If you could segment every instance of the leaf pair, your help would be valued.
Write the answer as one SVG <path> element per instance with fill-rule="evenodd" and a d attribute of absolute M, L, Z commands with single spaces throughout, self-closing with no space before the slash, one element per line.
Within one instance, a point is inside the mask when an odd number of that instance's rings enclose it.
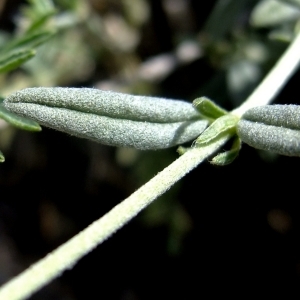
<path fill-rule="evenodd" d="M 4 102 L 6 109 L 21 116 L 29 118 L 45 126 L 65 132 L 78 137 L 87 138 L 94 141 L 113 146 L 132 147 L 139 149 L 163 149 L 187 142 L 197 137 L 205 129 L 208 124 L 191 104 L 183 101 L 141 96 L 136 96 L 113 92 L 87 88 L 28 88 L 9 96 Z"/>
<path fill-rule="evenodd" d="M 141 96 L 137 96 L 88 88 L 29 88 L 10 95 L 6 100 L 0 102 L 0 117 L 24 129 L 37 131 L 41 129 L 37 123 L 77 136 L 112 146 L 133 147 L 140 149 L 163 149 L 187 142 L 195 138 L 194 147 L 202 147 L 224 137 L 234 137 L 231 149 L 214 157 L 211 163 L 219 165 L 225 165 L 232 162 L 237 156 L 241 147 L 241 140 L 253 147 L 291 156 L 300 156 L 300 107 L 295 105 L 270 105 L 257 107 L 249 110 L 240 118 L 227 112 L 205 97 L 194 100 L 195 109 L 188 103 L 183 101 Z M 182 155 L 187 149 L 180 147 L 178 151 Z M 18 114 L 17 119 L 11 112 Z M 29 121 L 23 118 L 30 118 L 34 121 Z M 206 130 L 208 122 L 212 123 Z"/>

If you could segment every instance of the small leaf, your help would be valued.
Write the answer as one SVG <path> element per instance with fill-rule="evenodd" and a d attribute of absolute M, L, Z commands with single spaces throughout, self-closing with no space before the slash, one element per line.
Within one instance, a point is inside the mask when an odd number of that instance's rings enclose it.
<path fill-rule="evenodd" d="M 182 155 L 188 151 L 190 149 L 182 146 L 179 146 L 177 149 L 177 153 L 180 155 Z"/>
<path fill-rule="evenodd" d="M 24 130 L 33 131 L 41 131 L 41 128 L 38 123 L 29 119 L 22 117 L 10 112 L 4 107 L 2 98 L 1 100 L 0 98 L 0 118 L 4 119 L 7 122 L 14 126 Z"/>
<path fill-rule="evenodd" d="M 241 141 L 239 137 L 235 137 L 233 144 L 230 150 L 219 154 L 214 157 L 211 162 L 212 164 L 220 166 L 224 166 L 229 164 L 233 162 L 236 158 L 238 155 L 241 148 Z"/>
<path fill-rule="evenodd" d="M 28 49 L 24 49 L 22 50 L 9 52 L 8 54 L 0 56 L 0 72 L 6 72 L 14 69 L 18 67 L 25 62 L 31 58 L 35 55 L 35 51 L 33 50 Z"/>
<path fill-rule="evenodd" d="M 209 99 L 205 97 L 202 97 L 198 98 L 193 101 L 193 105 L 202 115 L 206 117 L 214 120 L 222 116 L 227 114 L 228 112 L 217 105 L 214 102 Z"/>
<path fill-rule="evenodd" d="M 212 141 L 213 141 L 220 136 L 227 133 L 232 131 L 233 134 L 235 132 L 235 128 L 238 121 L 237 117 L 233 115 L 228 114 L 221 117 L 216 120 L 198 137 L 195 142 L 195 147 L 210 143 Z"/>

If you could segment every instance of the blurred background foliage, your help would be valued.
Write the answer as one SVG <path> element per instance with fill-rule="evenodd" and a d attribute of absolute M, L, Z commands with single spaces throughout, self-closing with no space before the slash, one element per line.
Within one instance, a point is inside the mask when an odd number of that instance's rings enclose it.
<path fill-rule="evenodd" d="M 18 68 L 4 70 L 0 75 L 0 94 L 2 98 L 19 89 L 36 86 L 92 87 L 136 94 L 153 95 L 190 101 L 200 96 L 207 96 L 229 110 L 242 103 L 278 59 L 299 29 L 300 0 L 226 0 L 212 1 L 184 0 L 68 0 L 42 1 L 0 0 L 0 55 L 16 42 L 41 28 L 48 34 L 39 43 L 30 46 L 34 51 L 31 59 Z M 244 145 L 239 158 L 232 165 L 221 168 L 204 163 L 186 177 L 133 221 L 63 275 L 30 299 L 192 299 L 207 295 L 247 295 L 260 292 L 299 296 L 300 274 L 300 210 L 297 191 L 299 158 L 287 158 L 252 149 Z M 3 283 L 87 226 L 129 195 L 177 157 L 176 149 L 149 151 L 108 147 L 46 129 L 39 133 L 20 132 L 0 119 L 0 148 L 5 155 L 6 161 L 0 165 L 0 282 Z M 276 103 L 299 103 L 299 72 L 294 76 L 276 99 Z"/>

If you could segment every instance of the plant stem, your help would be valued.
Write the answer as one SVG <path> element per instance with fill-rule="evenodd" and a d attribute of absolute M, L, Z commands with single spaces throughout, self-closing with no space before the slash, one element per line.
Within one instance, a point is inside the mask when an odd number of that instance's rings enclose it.
<path fill-rule="evenodd" d="M 240 117 L 249 109 L 253 107 L 265 105 L 269 104 L 275 97 L 280 91 L 284 85 L 293 74 L 299 66 L 300 58 L 300 32 L 287 49 L 265 78 L 260 84 L 242 105 L 236 109 L 231 112 Z"/>
<path fill-rule="evenodd" d="M 25 299 L 55 278 L 59 276 L 64 270 L 69 269 L 81 258 L 109 237 L 126 223 L 134 217 L 144 208 L 159 196 L 165 192 L 175 183 L 209 156 L 216 151 L 228 140 L 229 136 L 226 136 L 221 139 L 204 147 L 198 148 L 193 148 L 180 157 L 122 202 L 116 206 L 105 215 L 74 237 L 41 260 L 3 286 L 0 290 L 0 299 L 10 300 Z"/>

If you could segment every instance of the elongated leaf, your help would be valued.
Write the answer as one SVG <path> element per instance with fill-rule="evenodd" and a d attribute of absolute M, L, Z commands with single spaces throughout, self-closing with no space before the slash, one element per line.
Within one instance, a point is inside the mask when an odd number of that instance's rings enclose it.
<path fill-rule="evenodd" d="M 13 112 L 32 119 L 45 126 L 65 132 L 75 136 L 89 139 L 94 141 L 113 146 L 134 147 L 138 149 L 163 149 L 187 142 L 197 137 L 206 127 L 208 122 L 201 119 L 199 113 L 193 108 L 191 104 L 183 101 L 162 99 L 153 97 L 137 96 L 85 88 L 80 89 L 72 88 L 28 88 L 12 95 L 5 99 L 4 104 L 6 108 Z"/>
<path fill-rule="evenodd" d="M 34 22 L 31 26 L 27 31 L 28 32 L 35 32 L 33 31 L 37 30 L 42 27 L 44 23 L 48 21 L 48 19 L 56 13 L 56 11 L 53 11 L 48 14 L 43 16 Z"/>
<path fill-rule="evenodd" d="M 29 1 L 31 5 L 23 9 L 23 12 L 32 22 L 30 26 L 27 30 L 27 32 L 32 32 L 39 29 L 40 28 L 47 22 L 50 17 L 56 13 L 56 10 L 54 6 L 52 1 L 48 0 L 29 0 Z"/>
<path fill-rule="evenodd" d="M 5 46 L 3 50 L 1 50 L 1 53 L 5 53 L 9 50 L 13 50 L 14 51 L 24 49 L 31 49 L 35 48 L 41 44 L 42 44 L 48 40 L 53 36 L 54 32 L 55 31 L 46 30 L 27 34 L 20 38 L 14 40 L 7 45 Z"/>
<path fill-rule="evenodd" d="M 189 102 L 178 100 L 174 100 L 155 97 L 140 96 L 89 88 L 62 88 L 58 87 L 54 88 L 38 87 L 40 88 L 28 88 L 17 92 L 9 96 L 6 100 L 8 106 L 14 103 L 25 103 L 40 104 L 44 106 L 62 108 L 100 115 L 120 119 L 127 119 L 131 120 L 161 123 L 167 123 L 193 120 L 202 118 L 198 111 Z"/>
<path fill-rule="evenodd" d="M 300 130 L 300 105 L 266 105 L 264 106 L 260 106 L 252 108 L 245 112 L 242 118 L 249 121 L 263 123 L 267 125 L 271 125 L 275 126 L 284 127 L 292 129 L 296 129 Z"/>
<path fill-rule="evenodd" d="M 22 49 L 24 50 L 10 52 L 6 55 L 0 56 L 0 72 L 5 72 L 10 71 L 18 67 L 25 62 L 31 58 L 35 55 L 35 51 L 30 49 Z"/>
<path fill-rule="evenodd" d="M 276 153 L 288 156 L 300 156 L 300 131 L 292 129 L 264 124 L 241 119 L 238 123 L 237 132 L 240 137 L 242 141 L 255 148 L 265 150 L 271 151 Z"/>
<path fill-rule="evenodd" d="M 237 132 L 243 142 L 244 142 L 255 148 L 267 150 L 284 155 L 291 156 L 300 156 L 300 107 L 297 105 L 267 105 L 265 106 L 260 106 L 249 109 L 242 117 L 237 126 Z"/>
<path fill-rule="evenodd" d="M 104 144 L 113 146 L 132 147 L 144 150 L 169 148 L 176 145 L 184 143 L 194 138 L 206 128 L 206 122 L 201 120 L 199 121 L 191 121 L 171 123 L 158 123 L 142 122 L 123 119 L 113 119 L 109 117 L 65 109 L 48 107 L 40 105 L 24 103 L 20 104 L 13 103 L 8 106 L 15 111 L 23 112 L 23 115 L 26 115 L 40 122 L 42 125 L 68 133 L 75 136 L 85 138 Z"/>
<path fill-rule="evenodd" d="M 0 99 L 0 118 L 4 119 L 5 121 L 18 128 L 30 131 L 41 131 L 41 128 L 39 124 L 38 123 L 27 118 L 22 117 L 10 112 L 4 107 L 3 103 L 3 99 Z"/>

